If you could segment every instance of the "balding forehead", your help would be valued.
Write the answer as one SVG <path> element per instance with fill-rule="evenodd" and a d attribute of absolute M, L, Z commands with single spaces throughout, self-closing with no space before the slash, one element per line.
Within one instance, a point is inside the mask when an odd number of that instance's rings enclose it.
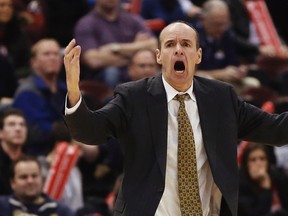
<path fill-rule="evenodd" d="M 197 32 L 193 27 L 188 24 L 180 22 L 177 22 L 170 24 L 164 28 L 160 34 L 159 39 L 159 48 L 161 48 L 161 44 L 163 41 L 164 34 L 166 38 L 165 39 L 165 40 L 169 38 L 171 39 L 177 37 L 185 39 L 185 36 L 187 40 L 191 40 L 195 39 L 196 41 L 196 47 L 199 48 L 199 37 Z M 191 39 L 191 35 L 192 33 L 192 37 Z"/>
<path fill-rule="evenodd" d="M 189 29 L 194 32 L 196 31 L 193 28 L 187 24 L 179 22 L 174 23 L 170 24 L 163 29 L 160 34 L 160 37 L 159 35 L 160 40 L 160 42 L 163 36 L 163 34 L 167 33 L 165 32 L 170 32 L 175 31 L 175 32 L 183 30 L 186 30 L 184 29 L 189 30 Z"/>

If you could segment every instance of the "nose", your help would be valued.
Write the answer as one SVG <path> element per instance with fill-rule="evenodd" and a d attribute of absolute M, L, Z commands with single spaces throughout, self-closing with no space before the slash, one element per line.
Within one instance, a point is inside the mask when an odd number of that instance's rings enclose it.
<path fill-rule="evenodd" d="M 180 43 L 177 43 L 175 47 L 175 55 L 183 55 L 184 54 L 183 51 L 182 47 Z"/>
<path fill-rule="evenodd" d="M 33 183 L 34 181 L 34 177 L 30 176 L 28 177 L 27 178 L 27 183 Z"/>

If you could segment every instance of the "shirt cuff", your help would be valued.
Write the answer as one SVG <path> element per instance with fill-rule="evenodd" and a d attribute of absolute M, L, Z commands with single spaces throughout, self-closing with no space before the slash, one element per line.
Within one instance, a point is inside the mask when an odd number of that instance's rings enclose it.
<path fill-rule="evenodd" d="M 80 105 L 82 101 L 82 96 L 80 96 L 80 98 L 78 102 L 77 101 L 76 105 L 70 108 L 67 107 L 67 105 L 68 99 L 66 94 L 65 105 L 65 115 L 69 115 L 74 113 L 78 108 Z"/>

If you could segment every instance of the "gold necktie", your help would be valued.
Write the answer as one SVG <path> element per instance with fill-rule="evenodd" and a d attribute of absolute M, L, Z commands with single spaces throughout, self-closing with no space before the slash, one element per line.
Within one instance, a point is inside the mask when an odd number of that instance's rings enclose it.
<path fill-rule="evenodd" d="M 180 203 L 180 207 L 182 216 L 202 216 L 202 207 L 199 193 L 198 178 L 197 169 L 196 154 L 194 138 L 192 129 L 187 113 L 186 113 L 184 100 L 187 94 L 182 95 L 176 95 L 175 97 L 180 103 L 178 114 L 178 187 Z"/>

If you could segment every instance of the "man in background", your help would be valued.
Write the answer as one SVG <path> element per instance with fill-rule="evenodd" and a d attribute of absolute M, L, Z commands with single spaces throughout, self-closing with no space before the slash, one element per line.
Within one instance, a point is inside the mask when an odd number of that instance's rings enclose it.
<path fill-rule="evenodd" d="M 0 183 L 1 187 L 0 188 L 0 195 L 9 195 L 12 191 L 10 185 L 9 172 L 9 168 L 13 161 L 20 157 L 23 153 L 23 146 L 26 141 L 28 132 L 26 121 L 24 115 L 20 110 L 16 109 L 9 108 L 4 111 L 0 119 Z"/>
<path fill-rule="evenodd" d="M 22 84 L 17 89 L 14 98 L 13 107 L 21 109 L 24 112 L 31 134 L 29 142 L 30 146 L 27 146 L 27 153 L 34 155 L 45 155 L 53 149 L 54 144 L 51 135 L 51 131 L 54 124 L 62 120 L 61 113 L 64 107 L 64 102 L 66 91 L 66 84 L 59 79 L 59 74 L 63 63 L 61 53 L 61 48 L 56 40 L 45 38 L 34 44 L 31 51 L 31 58 L 30 62 L 31 66 L 31 75 L 20 83 Z"/>
<path fill-rule="evenodd" d="M 102 81 L 108 84 L 113 88 L 119 83 L 127 81 L 127 67 L 134 53 L 143 48 L 147 48 L 156 49 L 157 45 L 157 41 L 150 30 L 146 27 L 143 19 L 139 16 L 123 11 L 120 6 L 121 2 L 120 0 L 97 0 L 93 10 L 79 20 L 75 27 L 75 37 L 81 46 L 83 54 L 81 62 L 85 69 L 82 74 L 82 79 L 94 79 Z"/>
<path fill-rule="evenodd" d="M 66 206 L 60 204 L 51 199 L 46 195 L 42 193 L 42 189 L 43 183 L 40 169 L 40 165 L 36 158 L 29 156 L 24 156 L 14 161 L 11 167 L 11 186 L 13 190 L 13 195 L 0 197 L 0 215 L 6 216 L 23 215 L 34 215 L 49 216 L 53 215 L 58 216 L 75 216 L 75 213 L 71 209 Z"/>

